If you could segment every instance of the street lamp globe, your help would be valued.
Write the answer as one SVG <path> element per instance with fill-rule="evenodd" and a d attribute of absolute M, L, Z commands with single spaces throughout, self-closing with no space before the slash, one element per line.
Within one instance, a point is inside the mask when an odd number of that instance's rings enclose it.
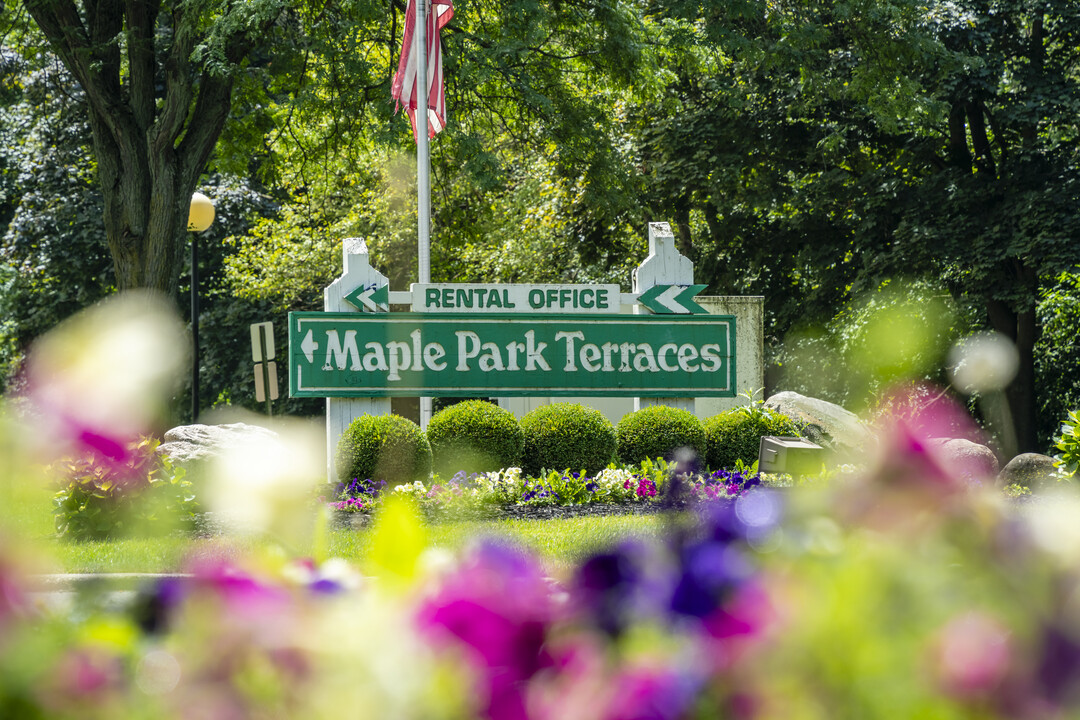
<path fill-rule="evenodd" d="M 188 226 L 188 231 L 201 232 L 209 228 L 213 221 L 215 216 L 215 211 L 213 203 L 208 197 L 200 193 L 196 192 L 192 196 L 189 209 Z"/>

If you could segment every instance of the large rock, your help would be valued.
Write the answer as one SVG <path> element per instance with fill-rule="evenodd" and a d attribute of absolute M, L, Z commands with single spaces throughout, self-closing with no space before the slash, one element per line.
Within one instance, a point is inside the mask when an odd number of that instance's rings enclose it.
<path fill-rule="evenodd" d="M 998 476 L 998 481 L 1001 486 L 1017 485 L 1034 489 L 1042 487 L 1056 485 L 1057 481 L 1054 459 L 1046 455 L 1035 453 L 1024 453 L 1012 458 L 1002 469 Z"/>
<path fill-rule="evenodd" d="M 791 391 L 785 391 L 773 395 L 764 402 L 765 407 L 777 411 L 803 426 L 806 437 L 813 442 L 826 448 L 846 454 L 865 451 L 872 440 L 872 434 L 859 420 L 858 416 L 838 405 L 822 400 L 805 396 Z"/>
<path fill-rule="evenodd" d="M 163 442 L 158 448 L 158 452 L 169 459 L 175 465 L 179 465 L 189 469 L 223 453 L 254 438 L 278 437 L 276 433 L 266 428 L 242 423 L 219 425 L 204 425 L 200 424 L 180 426 L 171 429 L 164 434 Z"/>
<path fill-rule="evenodd" d="M 935 438 L 930 440 L 930 445 L 945 466 L 965 480 L 978 482 L 995 478 L 999 469 L 999 462 L 994 452 L 987 446 L 963 438 Z"/>

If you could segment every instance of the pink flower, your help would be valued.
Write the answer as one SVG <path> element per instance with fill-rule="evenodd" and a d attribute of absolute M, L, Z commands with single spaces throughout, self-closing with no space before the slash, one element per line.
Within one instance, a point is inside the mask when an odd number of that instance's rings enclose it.
<path fill-rule="evenodd" d="M 487 716 L 499 720 L 524 720 L 527 716 L 524 685 L 540 670 L 551 663 L 545 648 L 548 627 L 555 617 L 555 607 L 542 571 L 534 561 L 516 551 L 487 543 L 470 558 L 459 572 L 449 577 L 437 593 L 421 606 L 417 619 L 420 628 L 439 642 L 461 644 L 468 650 L 472 663 L 479 672 L 487 700 Z"/>
<path fill-rule="evenodd" d="M 984 612 L 972 611 L 954 617 L 939 631 L 934 648 L 935 667 L 938 680 L 945 690 L 952 695 L 962 698 L 983 695 L 995 689 L 1009 673 L 1012 651 L 1011 635 L 1007 628 L 996 618 Z"/>

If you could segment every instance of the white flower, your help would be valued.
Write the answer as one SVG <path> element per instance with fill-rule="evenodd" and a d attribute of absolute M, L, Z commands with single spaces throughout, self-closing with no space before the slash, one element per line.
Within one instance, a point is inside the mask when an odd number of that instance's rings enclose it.
<path fill-rule="evenodd" d="M 1003 389 L 1011 382 L 1018 368 L 1019 356 L 1014 344 L 1006 337 L 998 333 L 983 333 L 966 338 L 955 346 L 950 353 L 949 359 L 953 381 L 958 388 L 968 393 Z"/>
<path fill-rule="evenodd" d="M 288 541 L 298 541 L 313 526 L 314 514 L 301 512 L 299 508 L 305 507 L 315 482 L 325 477 L 322 430 L 315 424 L 295 421 L 274 423 L 278 434 L 249 435 L 213 461 L 207 500 L 216 518 L 243 531 L 258 533 L 270 533 Z"/>

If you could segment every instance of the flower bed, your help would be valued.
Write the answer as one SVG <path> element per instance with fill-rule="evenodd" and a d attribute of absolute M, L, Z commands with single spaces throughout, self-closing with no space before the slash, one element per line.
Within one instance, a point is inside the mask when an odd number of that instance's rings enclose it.
<path fill-rule="evenodd" d="M 390 487 L 385 481 L 355 479 L 335 486 L 335 499 L 327 504 L 338 513 L 370 513 L 379 508 L 387 494 L 408 497 L 418 505 L 428 519 L 444 517 L 567 517 L 585 514 L 611 514 L 619 512 L 645 512 L 674 507 L 685 507 L 692 503 L 734 499 L 762 483 L 759 474 L 743 469 L 703 473 L 659 459 L 634 466 L 611 466 L 590 477 L 582 472 L 548 472 L 539 477 L 526 477 L 515 467 L 493 472 L 467 474 L 462 470 L 443 483 L 437 476 L 427 484 L 419 481 Z"/>

